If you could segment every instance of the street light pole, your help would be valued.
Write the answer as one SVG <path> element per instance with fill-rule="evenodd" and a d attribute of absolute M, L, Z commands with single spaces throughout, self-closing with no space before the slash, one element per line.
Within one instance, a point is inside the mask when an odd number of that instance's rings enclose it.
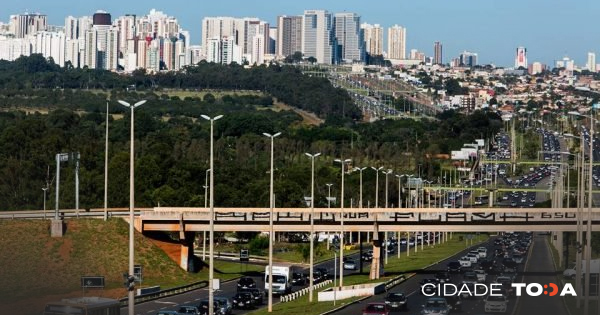
<path fill-rule="evenodd" d="M 341 204 L 340 227 L 341 231 L 340 232 L 340 254 L 339 261 L 340 271 L 340 275 L 339 288 L 343 287 L 343 266 L 344 244 L 344 190 L 345 184 L 344 186 L 345 165 L 352 161 L 349 159 L 345 159 L 341 158 L 334 161 L 341 163 L 341 169 L 342 173 L 341 182 L 341 201 L 340 206 Z"/>
<path fill-rule="evenodd" d="M 205 185 L 202 187 L 205 189 L 204 202 L 204 207 L 206 211 L 208 208 L 208 192 L 209 186 L 208 179 L 208 175 L 211 170 L 212 169 L 207 169 L 205 175 Z M 202 257 L 203 263 L 206 259 L 206 230 L 204 230 L 203 233 L 203 252 Z"/>
<path fill-rule="evenodd" d="M 106 120 L 105 125 L 106 123 L 105 132 L 105 163 L 104 168 L 105 166 L 104 183 L 104 220 L 106 221 L 108 219 L 107 196 L 108 198 L 108 135 L 109 129 L 108 125 L 109 121 L 109 103 L 107 100 L 106 107 Z"/>
<path fill-rule="evenodd" d="M 269 271 L 268 282 L 269 286 L 268 295 L 268 312 L 271 313 L 272 312 L 273 298 L 273 290 L 272 292 L 273 284 L 273 242 L 274 238 L 273 215 L 274 209 L 273 186 L 274 182 L 273 178 L 274 168 L 274 138 L 275 138 L 281 135 L 281 133 L 277 133 L 273 135 L 267 133 L 263 133 L 264 136 L 269 137 L 271 141 L 270 164 L 270 191 L 269 195 L 270 203 L 270 222 L 269 245 Z"/>
<path fill-rule="evenodd" d="M 331 186 L 334 184 L 330 183 L 327 183 L 326 185 L 328 188 L 328 194 L 327 203 L 328 209 L 330 209 L 331 201 Z M 330 235 L 328 231 L 327 233 L 327 250 L 331 249 L 330 248 Z M 334 262 L 336 261 L 334 258 Z"/>
<path fill-rule="evenodd" d="M 209 295 L 208 315 L 214 315 L 214 122 L 222 118 L 224 115 L 220 115 L 213 118 L 205 115 L 201 115 L 202 118 L 210 122 L 210 192 L 210 227 L 209 236 L 210 240 L 209 247 L 209 289 L 208 287 Z"/>
<path fill-rule="evenodd" d="M 46 193 L 48 189 L 48 187 L 44 187 L 42 188 L 43 192 L 43 199 L 44 197 L 43 203 L 44 219 L 46 219 Z"/>
<path fill-rule="evenodd" d="M 314 290 L 313 285 L 314 281 L 313 277 L 314 259 L 314 202 L 315 198 L 314 193 L 314 182 L 315 160 L 316 158 L 321 155 L 321 153 L 311 154 L 305 153 L 311 160 L 311 218 L 310 247 L 310 253 L 309 284 L 309 302 L 313 302 L 313 294 Z"/>
<path fill-rule="evenodd" d="M 386 170 L 388 171 L 383 171 L 383 174 L 385 174 L 386 181 L 385 184 L 385 205 L 386 211 L 387 211 L 389 199 L 388 195 L 389 191 L 389 176 L 394 171 L 390 170 Z M 388 244 L 389 242 L 388 237 L 388 233 L 386 230 L 385 235 L 385 264 L 389 263 L 388 262 Z"/>
<path fill-rule="evenodd" d="M 146 100 L 142 100 L 132 105 L 124 101 L 120 100 L 118 102 L 122 105 L 131 109 L 130 136 L 130 187 L 129 224 L 129 268 L 128 272 L 130 277 L 134 275 L 134 199 L 134 128 L 134 109 L 146 103 Z M 128 315 L 135 315 L 135 288 L 130 286 L 128 293 Z"/>

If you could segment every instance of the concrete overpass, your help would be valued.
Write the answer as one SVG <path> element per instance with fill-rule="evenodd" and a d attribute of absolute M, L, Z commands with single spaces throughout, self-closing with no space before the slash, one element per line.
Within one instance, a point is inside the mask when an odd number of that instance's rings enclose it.
<path fill-rule="evenodd" d="M 376 225 L 380 232 L 416 232 L 421 231 L 468 232 L 541 231 L 576 231 L 577 215 L 577 208 L 472 208 L 456 209 L 432 208 L 344 209 L 344 218 L 342 226 L 341 208 L 317 208 L 315 212 L 315 232 L 373 232 Z M 141 211 L 136 220 L 136 228 L 141 232 L 155 231 L 188 232 L 206 231 L 209 227 L 210 211 L 204 208 L 155 208 L 150 211 Z M 216 232 L 244 231 L 269 232 L 269 208 L 216 208 L 214 222 Z M 279 232 L 305 232 L 310 230 L 310 208 L 275 208 L 274 213 L 274 231 Z M 600 208 L 594 208 L 592 214 L 592 223 L 595 231 L 600 231 Z M 582 220 L 586 219 L 588 209 L 583 209 Z"/>

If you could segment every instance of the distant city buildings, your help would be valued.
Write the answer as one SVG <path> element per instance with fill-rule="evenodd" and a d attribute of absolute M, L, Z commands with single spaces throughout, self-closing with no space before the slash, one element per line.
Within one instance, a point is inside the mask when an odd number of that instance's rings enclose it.
<path fill-rule="evenodd" d="M 533 62 L 530 66 L 529 64 L 528 72 L 530 75 L 534 75 L 542 73 L 545 71 L 545 65 L 539 62 Z"/>
<path fill-rule="evenodd" d="M 462 66 L 469 67 L 473 67 L 478 65 L 478 54 L 473 52 L 463 51 L 464 52 L 460 54 L 459 59 L 459 65 Z"/>
<path fill-rule="evenodd" d="M 236 63 L 250 66 L 283 60 L 298 53 L 303 59 L 322 64 L 390 64 L 394 67 L 437 66 L 433 69 L 444 69 L 443 44 L 439 41 L 435 41 L 432 56 L 413 48 L 407 55 L 407 30 L 404 26 L 396 25 L 386 28 L 379 24 L 361 23 L 361 17 L 358 13 L 346 12 L 336 13 L 323 10 L 307 10 L 297 15 L 279 15 L 276 27 L 256 17 L 232 17 L 220 16 L 203 18 L 200 45 L 192 45 L 189 32 L 182 29 L 176 18 L 153 9 L 146 15 L 128 14 L 114 18 L 109 12 L 99 11 L 90 16 L 75 17 L 70 15 L 64 19 L 64 25 L 48 25 L 47 16 L 39 13 L 28 13 L 11 15 L 7 24 L 0 22 L 0 60 L 14 60 L 21 56 L 40 54 L 61 66 L 131 72 L 137 69 L 146 69 L 150 71 L 175 71 L 204 60 L 224 64 Z M 564 68 L 564 75 L 572 75 L 574 71 L 585 69 L 595 73 L 598 69 L 595 52 L 588 52 L 585 66 L 578 67 L 573 60 L 566 58 L 555 62 L 556 68 Z M 526 47 L 517 47 L 514 68 L 505 70 L 523 72 L 522 68 L 533 74 L 545 71 L 545 66 L 540 63 L 528 64 Z M 463 51 L 459 56 L 448 60 L 451 68 L 474 67 L 479 65 L 478 53 Z"/>
<path fill-rule="evenodd" d="M 434 52 L 433 63 L 438 65 L 443 64 L 443 51 L 442 44 L 438 41 L 437 40 L 434 44 Z"/>
<path fill-rule="evenodd" d="M 516 51 L 515 64 L 515 69 L 523 68 L 527 69 L 528 68 L 527 55 L 527 49 L 524 47 L 518 47 Z"/>

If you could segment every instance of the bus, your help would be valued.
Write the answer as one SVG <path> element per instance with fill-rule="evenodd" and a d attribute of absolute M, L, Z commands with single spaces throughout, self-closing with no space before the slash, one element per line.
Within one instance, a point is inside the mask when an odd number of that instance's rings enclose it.
<path fill-rule="evenodd" d="M 57 302 L 48 303 L 44 310 L 44 315 L 120 315 L 120 304 L 119 300 L 99 297 L 82 297 L 78 298 L 62 299 L 61 301 Z"/>

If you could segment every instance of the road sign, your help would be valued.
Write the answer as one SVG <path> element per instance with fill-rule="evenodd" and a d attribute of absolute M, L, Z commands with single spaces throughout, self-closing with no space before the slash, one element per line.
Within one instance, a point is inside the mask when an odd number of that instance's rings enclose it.
<path fill-rule="evenodd" d="M 81 287 L 84 288 L 104 288 L 104 276 L 82 276 L 81 279 Z"/>
<path fill-rule="evenodd" d="M 141 283 L 143 279 L 143 269 L 141 265 L 134 265 L 134 277 L 136 282 L 140 282 Z"/>
<path fill-rule="evenodd" d="M 249 253 L 248 249 L 240 249 L 240 262 L 248 262 L 249 260 Z"/>

